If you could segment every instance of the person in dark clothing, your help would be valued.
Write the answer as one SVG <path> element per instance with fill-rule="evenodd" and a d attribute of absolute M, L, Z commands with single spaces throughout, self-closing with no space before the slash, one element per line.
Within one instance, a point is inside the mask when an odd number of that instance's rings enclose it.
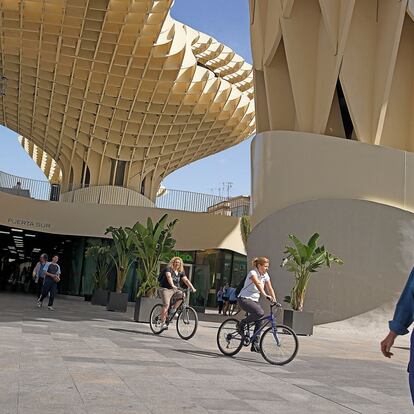
<path fill-rule="evenodd" d="M 218 313 L 221 314 L 223 309 L 224 302 L 223 301 L 223 289 L 221 286 L 217 292 L 217 297 Z"/>
<path fill-rule="evenodd" d="M 45 280 L 43 286 L 42 291 L 37 303 L 38 307 L 42 307 L 44 298 L 49 295 L 48 310 L 54 310 L 53 306 L 54 300 L 55 295 L 57 291 L 57 284 L 60 280 L 60 268 L 58 264 L 57 265 L 58 258 L 57 254 L 52 258 L 52 262 L 48 264 L 47 270 L 45 270 Z"/>
<path fill-rule="evenodd" d="M 44 272 L 48 265 L 47 262 L 48 258 L 47 254 L 43 253 L 44 254 L 41 254 L 39 262 L 36 265 L 33 271 L 32 275 L 36 288 L 37 297 L 39 298 L 41 294 L 44 281 L 44 276 L 45 278 Z"/>
<path fill-rule="evenodd" d="M 414 320 L 414 267 L 409 276 L 408 280 L 396 306 L 393 320 L 389 321 L 389 333 L 380 344 L 381 350 L 385 357 L 390 358 L 393 356 L 391 349 L 397 336 L 400 335 L 404 335 L 409 333 L 408 329 Z M 414 405 L 414 329 L 411 334 L 410 343 L 410 358 L 408 366 L 409 380 L 410 391 L 413 403 Z"/>

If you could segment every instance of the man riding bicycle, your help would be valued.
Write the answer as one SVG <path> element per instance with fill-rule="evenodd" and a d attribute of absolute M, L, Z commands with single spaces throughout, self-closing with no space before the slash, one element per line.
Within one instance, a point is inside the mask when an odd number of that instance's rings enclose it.
<path fill-rule="evenodd" d="M 259 320 L 264 316 L 264 312 L 259 302 L 260 295 L 262 295 L 273 302 L 276 302 L 276 296 L 271 283 L 270 277 L 267 272 L 269 268 L 269 259 L 265 257 L 261 257 L 252 259 L 252 265 L 254 268 L 247 274 L 243 287 L 238 296 L 238 304 L 240 308 L 248 313 L 248 316 L 239 322 L 239 332 L 243 336 L 246 323 L 256 322 L 255 327 L 255 331 L 259 331 L 261 323 Z M 259 339 L 257 336 L 251 347 L 251 352 L 260 352 L 259 345 Z"/>
<path fill-rule="evenodd" d="M 192 292 L 196 292 L 196 290 L 184 272 L 184 265 L 182 259 L 179 257 L 173 257 L 166 268 L 162 270 L 158 278 L 160 285 L 158 292 L 163 302 L 163 307 L 161 315 L 162 324 L 161 329 L 165 330 L 169 328 L 165 322 L 167 317 L 168 309 L 172 299 L 174 304 L 174 310 L 178 309 L 185 297 L 184 291 L 179 290 L 179 284 L 181 280 Z"/>

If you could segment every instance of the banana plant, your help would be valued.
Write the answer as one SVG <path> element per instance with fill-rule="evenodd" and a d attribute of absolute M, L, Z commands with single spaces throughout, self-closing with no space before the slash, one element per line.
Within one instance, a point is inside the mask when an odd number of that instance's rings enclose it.
<path fill-rule="evenodd" d="M 293 273 L 295 278 L 295 282 L 291 292 L 291 296 L 286 296 L 284 301 L 291 304 L 293 310 L 303 311 L 305 293 L 312 273 L 316 273 L 321 267 L 326 266 L 330 268 L 332 263 L 343 264 L 343 260 L 326 250 L 324 246 L 317 246 L 317 242 L 320 236 L 316 233 L 312 235 L 307 244 L 303 244 L 295 235 L 289 235 L 289 239 L 293 242 L 293 246 L 286 246 L 284 253 L 288 255 L 283 258 L 281 265 L 288 271 Z"/>
<path fill-rule="evenodd" d="M 156 224 L 148 217 L 146 226 L 138 222 L 131 228 L 127 229 L 139 259 L 140 259 L 140 266 L 138 270 L 141 284 L 136 296 L 144 296 L 151 297 L 155 296 L 156 291 L 159 286 L 157 275 L 160 261 L 168 260 L 175 245 L 176 241 L 172 236 L 173 230 L 177 220 L 167 223 L 168 215 L 164 214 Z"/>
<path fill-rule="evenodd" d="M 109 253 L 116 267 L 117 273 L 116 292 L 121 294 L 130 268 L 133 263 L 136 256 L 136 250 L 129 233 L 128 229 L 121 227 L 116 228 L 111 226 L 106 229 L 105 234 L 111 233 L 113 241 L 113 248 Z"/>
<path fill-rule="evenodd" d="M 111 247 L 107 245 L 103 245 L 102 243 L 98 243 L 90 246 L 86 249 L 85 253 L 85 257 L 89 257 L 94 261 L 96 266 L 96 270 L 94 276 L 95 287 L 99 289 L 107 289 L 108 275 L 110 268 L 111 262 L 111 258 L 110 253 Z"/>
<path fill-rule="evenodd" d="M 240 230 L 243 243 L 246 250 L 247 250 L 247 244 L 248 238 L 251 232 L 251 217 L 246 215 L 241 217 L 240 224 Z"/>

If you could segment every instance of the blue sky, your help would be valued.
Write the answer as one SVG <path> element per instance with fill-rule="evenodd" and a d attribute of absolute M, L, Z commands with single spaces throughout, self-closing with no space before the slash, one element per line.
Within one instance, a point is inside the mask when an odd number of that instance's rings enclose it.
<path fill-rule="evenodd" d="M 249 27 L 248 0 L 176 0 L 171 12 L 173 18 L 214 37 L 234 50 L 251 64 L 251 59 Z M 217 194 L 222 191 L 223 182 L 232 182 L 231 195 L 250 194 L 250 146 L 251 138 L 238 145 L 220 153 L 195 162 L 174 172 L 164 180 L 163 185 L 169 188 Z M 44 175 L 20 146 L 17 140 L 17 134 L 0 126 L 0 170 L 16 175 L 38 179 L 45 179 Z"/>

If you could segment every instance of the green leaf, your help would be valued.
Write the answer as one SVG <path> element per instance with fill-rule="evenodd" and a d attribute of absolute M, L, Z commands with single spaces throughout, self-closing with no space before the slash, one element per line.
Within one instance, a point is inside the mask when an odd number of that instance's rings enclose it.
<path fill-rule="evenodd" d="M 300 263 L 303 264 L 306 262 L 307 256 L 307 249 L 305 245 L 294 235 L 290 234 L 289 237 L 293 242 L 294 243 L 298 253 L 300 257 Z"/>
<path fill-rule="evenodd" d="M 299 265 L 301 264 L 301 260 L 300 256 L 295 248 L 288 246 L 286 246 L 286 253 L 289 253 L 293 258 L 295 262 Z"/>
<path fill-rule="evenodd" d="M 310 258 L 313 254 L 316 248 L 317 240 L 319 239 L 319 235 L 318 233 L 314 233 L 311 237 L 308 242 L 307 249 L 307 260 L 311 259 Z"/>

